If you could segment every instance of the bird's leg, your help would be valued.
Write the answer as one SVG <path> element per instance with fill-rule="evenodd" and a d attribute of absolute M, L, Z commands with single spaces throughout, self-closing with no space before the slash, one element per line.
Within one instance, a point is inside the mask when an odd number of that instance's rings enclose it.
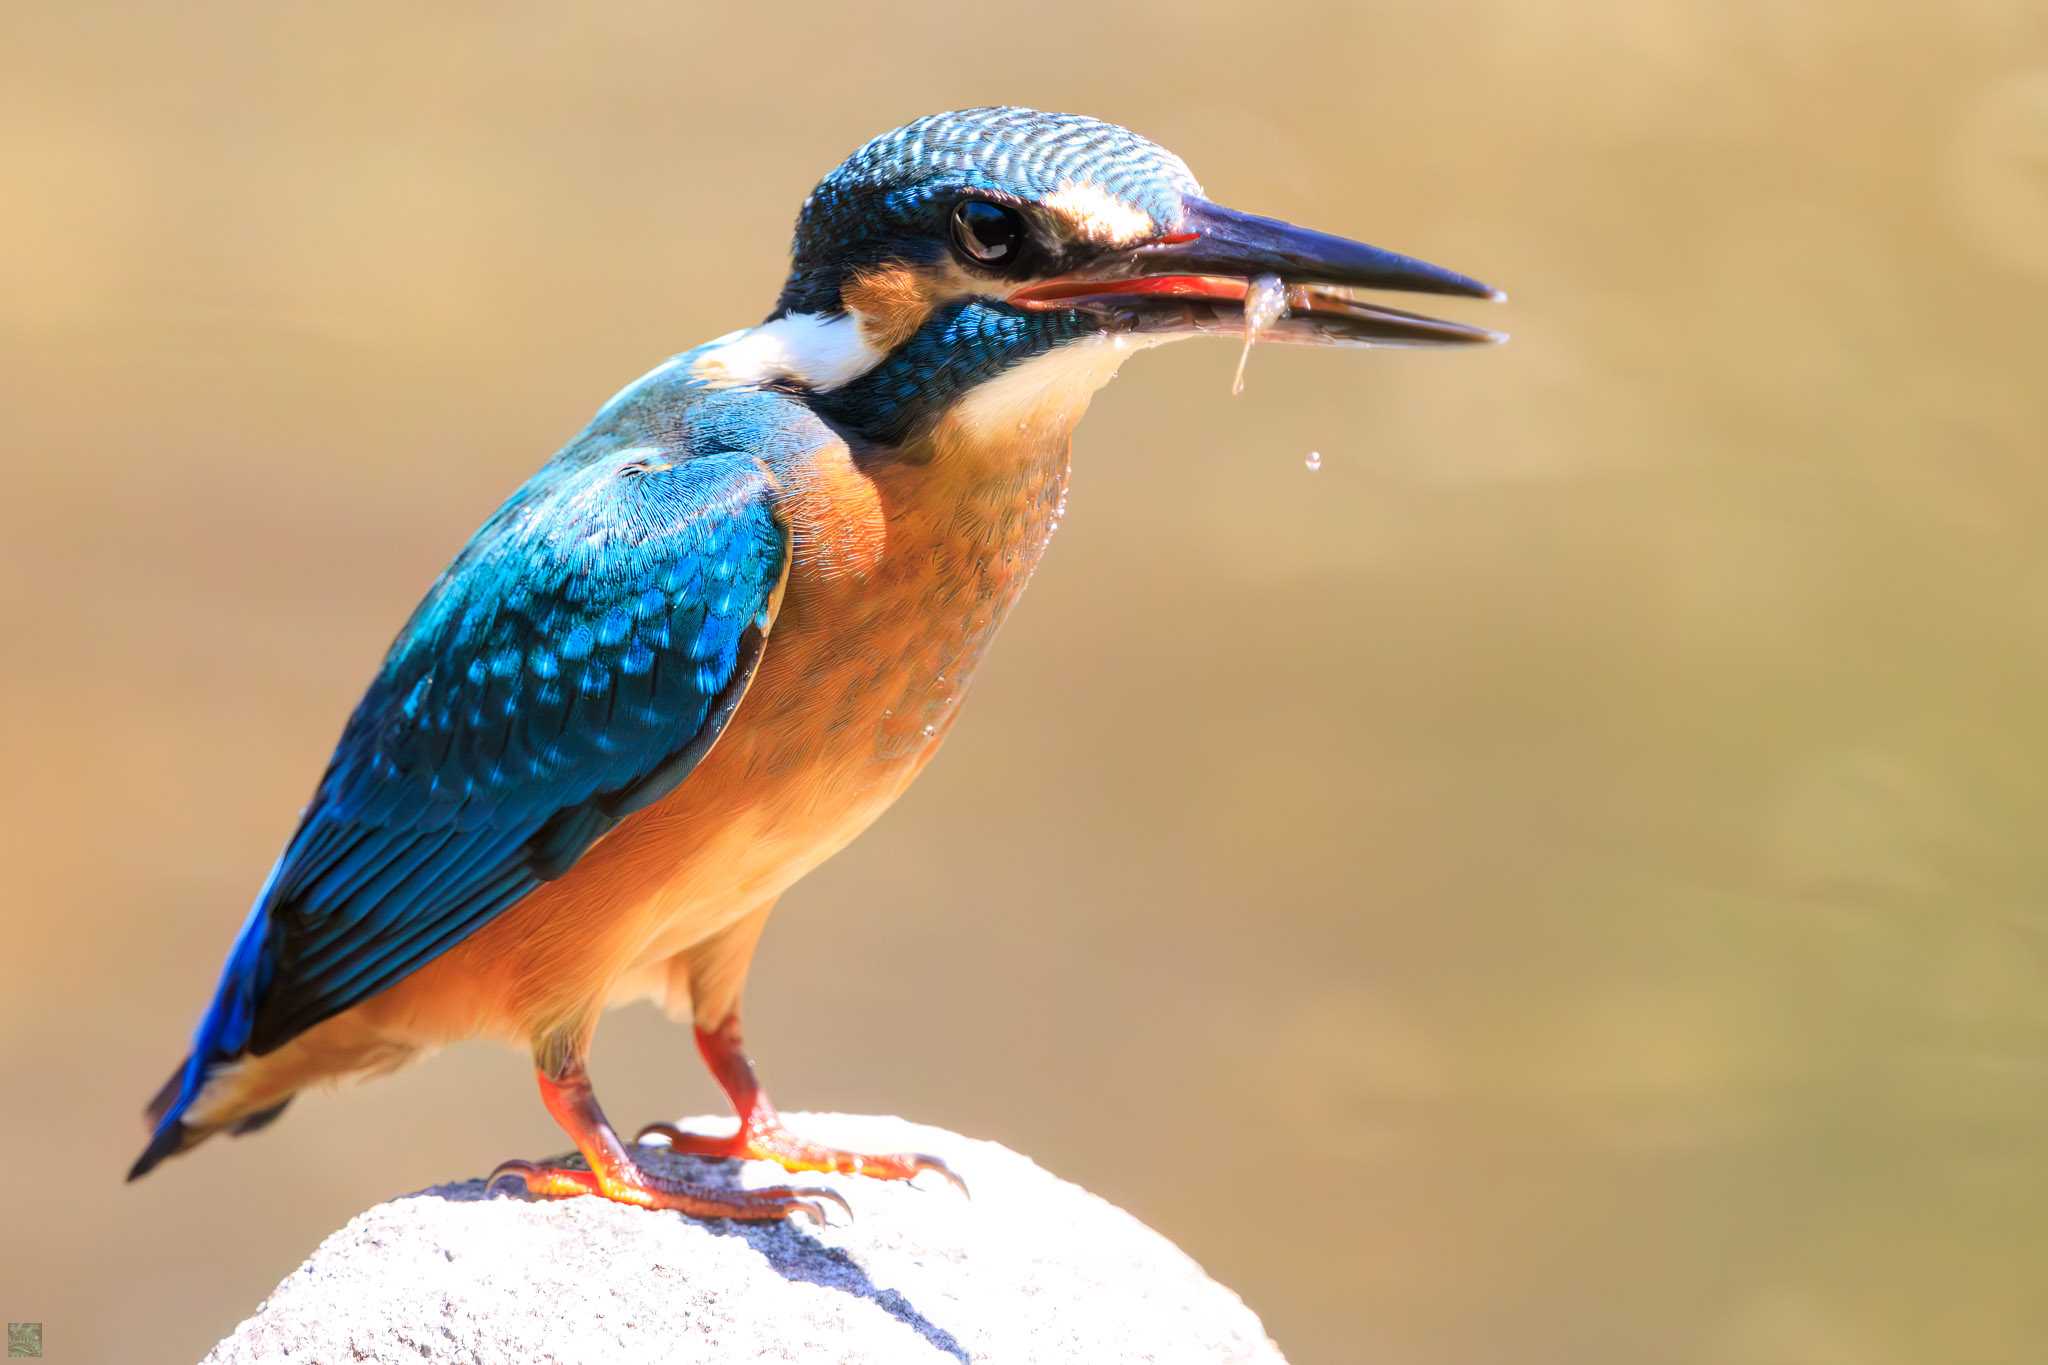
<path fill-rule="evenodd" d="M 536 1072 L 544 1103 L 587 1162 L 589 1170 L 512 1160 L 502 1163 L 485 1182 L 488 1191 L 503 1178 L 518 1176 L 531 1196 L 558 1197 L 593 1194 L 619 1202 L 654 1209 L 674 1209 L 698 1218 L 726 1218 L 754 1221 L 781 1220 L 801 1211 L 819 1226 L 825 1223 L 821 1205 L 827 1200 L 850 1212 L 843 1198 L 829 1189 L 779 1187 L 750 1190 L 713 1189 L 662 1176 L 641 1166 L 630 1155 L 598 1105 L 580 1057 L 555 1069 L 537 1065 Z"/>
<path fill-rule="evenodd" d="M 731 1102 L 740 1121 L 737 1131 L 728 1138 L 694 1134 L 667 1123 L 650 1124 L 639 1133 L 638 1142 L 655 1136 L 666 1139 L 672 1150 L 702 1156 L 773 1161 L 790 1172 L 827 1172 L 906 1181 L 927 1170 L 934 1171 L 966 1194 L 965 1182 L 942 1161 L 934 1156 L 911 1153 L 868 1155 L 825 1146 L 794 1135 L 785 1128 L 743 1048 L 737 1009 L 714 1028 L 697 1027 L 696 1040 L 702 1057 Z"/>

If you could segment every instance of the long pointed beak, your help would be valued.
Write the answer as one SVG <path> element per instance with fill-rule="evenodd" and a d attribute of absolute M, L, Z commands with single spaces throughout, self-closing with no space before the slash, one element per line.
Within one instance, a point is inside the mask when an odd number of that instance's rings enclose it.
<path fill-rule="evenodd" d="M 1080 308 L 1100 314 L 1107 324 L 1131 331 L 1182 333 L 1246 332 L 1272 340 L 1341 345 L 1430 346 L 1501 342 L 1506 334 L 1369 303 L 1355 297 L 1354 291 L 1379 290 L 1505 300 L 1505 293 L 1464 274 L 1386 249 L 1191 198 L 1176 230 L 1068 275 L 1026 286 L 1009 296 L 1019 306 Z"/>
<path fill-rule="evenodd" d="M 1289 283 L 1319 283 L 1353 288 L 1462 296 L 1505 302 L 1506 294 L 1466 275 L 1397 252 L 1196 199 L 1185 201 L 1186 215 L 1178 231 L 1165 240 L 1138 248 L 1131 256 L 1147 274 L 1153 270 L 1238 276 L 1277 275 Z"/>

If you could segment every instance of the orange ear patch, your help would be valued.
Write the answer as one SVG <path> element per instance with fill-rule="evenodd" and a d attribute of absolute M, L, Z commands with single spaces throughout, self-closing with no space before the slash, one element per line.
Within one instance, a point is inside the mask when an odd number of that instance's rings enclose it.
<path fill-rule="evenodd" d="M 878 351 L 891 352 L 915 334 L 930 314 L 934 301 L 929 282 L 916 270 L 899 264 L 856 271 L 840 292 L 844 304 L 857 315 L 863 337 Z"/>

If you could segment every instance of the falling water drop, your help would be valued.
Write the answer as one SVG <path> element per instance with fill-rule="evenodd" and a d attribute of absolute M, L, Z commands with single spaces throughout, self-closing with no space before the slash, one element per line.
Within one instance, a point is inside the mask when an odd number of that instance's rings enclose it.
<path fill-rule="evenodd" d="M 1310 472 L 1319 471 L 1322 465 L 1322 457 L 1319 451 L 1310 451 L 1306 458 L 1305 465 Z"/>

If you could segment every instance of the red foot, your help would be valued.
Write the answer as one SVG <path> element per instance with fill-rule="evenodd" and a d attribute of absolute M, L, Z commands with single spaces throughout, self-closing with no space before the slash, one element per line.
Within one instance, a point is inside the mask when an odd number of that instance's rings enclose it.
<path fill-rule="evenodd" d="M 635 1141 L 645 1143 L 651 1136 L 665 1139 L 671 1150 L 701 1156 L 734 1159 L 756 1159 L 774 1162 L 789 1171 L 849 1174 L 889 1180 L 911 1180 L 923 1171 L 934 1171 L 966 1195 L 967 1184 L 941 1160 L 930 1155 L 911 1153 L 874 1155 L 851 1152 L 811 1142 L 788 1132 L 761 1086 L 743 1049 L 736 1012 L 718 1030 L 697 1030 L 699 1050 L 740 1117 L 739 1129 L 728 1138 L 689 1133 L 670 1123 L 653 1123 L 642 1129 Z"/>
<path fill-rule="evenodd" d="M 575 1143 L 590 1169 L 543 1165 L 516 1159 L 499 1164 L 486 1181 L 487 1194 L 503 1178 L 518 1177 L 529 1195 L 553 1198 L 593 1195 L 644 1208 L 676 1210 L 695 1217 L 759 1221 L 782 1220 L 800 1212 L 823 1227 L 825 1202 L 838 1205 L 851 1219 L 851 1210 L 841 1195 L 828 1189 L 778 1187 L 753 1190 L 714 1189 L 662 1176 L 643 1167 L 630 1156 L 598 1106 L 581 1064 L 560 1078 L 537 1073 L 544 1102 Z"/>
<path fill-rule="evenodd" d="M 753 1190 L 712 1189 L 662 1177 L 633 1162 L 607 1173 L 509 1159 L 497 1167 L 486 1182 L 487 1192 L 505 1178 L 518 1176 L 530 1196 L 553 1198 L 595 1195 L 644 1208 L 676 1210 L 697 1218 L 727 1218 L 748 1221 L 784 1220 L 800 1212 L 820 1227 L 826 1224 L 822 1203 L 830 1201 L 852 1216 L 846 1201 L 836 1192 L 821 1188 L 801 1189 L 778 1187 Z"/>
<path fill-rule="evenodd" d="M 781 1125 L 779 1117 L 771 1115 L 769 1123 L 744 1124 L 733 1136 L 721 1137 L 691 1133 L 667 1123 L 652 1123 L 643 1128 L 635 1141 L 645 1144 L 651 1136 L 665 1139 L 670 1150 L 705 1157 L 772 1161 L 789 1171 L 848 1174 L 888 1180 L 910 1180 L 924 1171 L 934 1171 L 966 1195 L 966 1183 L 940 1158 L 920 1153 L 864 1154 L 826 1146 L 797 1137 Z"/>

